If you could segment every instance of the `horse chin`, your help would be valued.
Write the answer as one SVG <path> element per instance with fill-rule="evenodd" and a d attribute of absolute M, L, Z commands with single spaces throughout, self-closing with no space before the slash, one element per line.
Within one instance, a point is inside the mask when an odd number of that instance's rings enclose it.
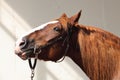
<path fill-rule="evenodd" d="M 29 57 L 30 59 L 30 57 L 32 53 L 32 51 L 25 51 L 27 52 L 23 52 L 15 53 L 23 60 L 27 60 Z"/>
<path fill-rule="evenodd" d="M 24 60 L 27 60 L 28 58 L 28 57 L 25 52 L 23 53 L 19 56 L 19 57 Z"/>

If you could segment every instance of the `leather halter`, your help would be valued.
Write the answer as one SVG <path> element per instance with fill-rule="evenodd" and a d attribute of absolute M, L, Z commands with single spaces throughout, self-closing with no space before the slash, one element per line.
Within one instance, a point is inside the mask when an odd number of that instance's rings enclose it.
<path fill-rule="evenodd" d="M 33 80 L 34 74 L 34 69 L 35 69 L 38 57 L 38 56 L 41 52 L 41 49 L 49 46 L 54 44 L 58 41 L 63 40 L 63 45 L 62 43 L 63 47 L 66 41 L 67 45 L 67 48 L 66 46 L 65 52 L 62 59 L 59 61 L 54 61 L 58 63 L 63 61 L 64 60 L 69 48 L 69 41 L 71 38 L 73 31 L 73 27 L 71 27 L 71 26 L 68 22 L 67 27 L 68 25 L 68 30 L 66 36 L 61 36 L 60 36 L 56 38 L 52 40 L 54 41 L 51 41 L 45 45 L 41 47 L 39 47 L 39 49 L 40 51 L 36 53 L 36 46 L 34 49 L 35 58 L 32 66 L 32 62 L 30 57 L 28 60 L 31 71 L 31 80 Z M 65 37 L 65 39 L 63 38 Z"/>
<path fill-rule="evenodd" d="M 36 66 L 37 61 L 39 53 L 41 53 L 41 49 L 37 54 L 36 51 L 36 47 L 35 45 L 34 51 L 35 57 L 33 65 L 32 64 L 31 58 L 28 59 L 30 70 L 31 68 L 31 80 L 33 80 L 34 76 L 34 70 Z"/>
<path fill-rule="evenodd" d="M 71 38 L 73 31 L 75 28 L 73 27 L 68 23 L 67 22 L 68 29 L 66 35 L 64 35 L 64 34 L 58 37 L 57 37 L 49 42 L 45 45 L 39 48 L 41 51 L 41 49 L 52 45 L 61 40 L 63 40 L 62 46 L 66 45 L 64 44 L 67 43 L 66 50 L 65 48 L 65 53 L 64 53 L 62 58 L 59 62 L 59 59 L 58 61 L 54 61 L 58 63 L 63 61 L 64 60 L 69 48 L 69 42 Z"/>

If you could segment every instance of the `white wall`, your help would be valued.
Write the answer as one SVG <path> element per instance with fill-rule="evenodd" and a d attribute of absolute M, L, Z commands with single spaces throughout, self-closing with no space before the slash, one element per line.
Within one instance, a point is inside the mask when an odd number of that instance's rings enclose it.
<path fill-rule="evenodd" d="M 14 78 L 15 74 L 15 68 L 14 70 L 15 66 L 15 56 L 13 55 L 13 51 L 11 51 L 15 49 L 13 49 L 14 47 L 13 43 L 14 45 L 14 43 L 12 39 L 11 40 L 11 36 L 10 38 L 5 31 L 1 28 L 1 24 L 0 26 L 0 56 L 1 54 L 0 59 L 0 64 L 1 62 L 0 67 L 0 80 L 13 80 L 11 79 L 15 80 L 15 76 Z"/>
<path fill-rule="evenodd" d="M 87 0 L 71 0 L 73 1 L 65 0 L 57 0 L 53 1 L 47 0 L 14 0 L 5 0 L 22 18 L 26 20 L 25 21 L 33 27 L 40 25 L 40 24 L 48 21 L 52 19 L 57 18 L 63 13 L 65 12 L 66 13 L 70 16 L 76 13 L 80 10 L 82 9 L 82 14 L 80 22 L 82 24 L 90 25 L 94 25 L 102 28 L 111 32 L 115 33 L 116 35 L 120 35 L 119 31 L 120 27 L 118 27 L 119 25 L 120 18 L 119 13 L 120 15 L 120 10 L 119 8 L 120 0 Z"/>
<path fill-rule="evenodd" d="M 120 0 L 113 0 L 115 1 L 111 0 L 104 0 L 104 23 L 103 21 L 106 30 L 107 30 L 114 33 L 115 34 L 119 36 L 120 36 L 120 8 L 119 10 L 120 6 Z"/>
<path fill-rule="evenodd" d="M 12 35 L 15 36 L 16 33 L 18 37 L 19 36 L 23 33 L 29 30 L 33 27 L 35 27 L 41 24 L 49 21 L 53 19 L 57 18 L 62 15 L 61 14 L 65 12 L 69 16 L 73 15 L 82 9 L 82 13 L 80 21 L 79 21 L 81 24 L 90 25 L 96 26 L 111 32 L 119 36 L 120 36 L 120 26 L 119 28 L 120 15 L 119 17 L 120 11 L 119 9 L 120 5 L 119 6 L 120 2 L 119 0 L 72 0 L 71 1 L 67 0 L 53 0 L 55 1 L 49 0 L 1 0 L 0 3 L 0 21 L 6 28 L 10 30 Z M 0 34 L 3 34 L 4 37 L 0 37 L 0 43 L 0 47 L 2 54 L 0 57 L 0 63 L 2 63 L 2 65 L 0 69 L 0 80 L 25 80 L 30 80 L 30 70 L 27 61 L 24 61 L 17 57 L 14 53 L 14 45 L 15 41 L 12 36 L 12 39 L 10 36 L 1 26 L 0 27 Z M 73 63 L 71 59 L 67 58 L 61 63 L 57 63 L 39 61 L 37 65 L 35 77 L 35 80 L 82 80 L 86 80 L 88 79 L 85 74 L 81 71 L 75 63 Z M 2 6 L 4 5 L 1 1 L 5 2 L 7 6 Z M 5 11 L 2 10 L 8 10 L 5 12 L 9 14 L 7 14 L 1 13 Z M 15 31 L 15 26 L 17 30 L 17 32 L 15 32 Z M 8 45 L 8 46 L 4 44 L 5 43 L 9 44 Z M 1 7 L 5 7 L 4 9 Z M 8 16 L 10 15 L 11 17 Z"/>
<path fill-rule="evenodd" d="M 0 64 L 1 62 L 0 67 L 0 80 L 20 80 L 29 79 L 30 71 L 29 67 L 28 69 L 29 65 L 28 67 L 27 62 L 20 61 L 22 60 L 16 56 L 15 55 L 14 53 L 15 39 L 16 41 L 15 32 L 16 34 L 15 30 L 16 25 L 17 27 L 21 32 L 25 30 L 26 29 L 22 29 L 18 27 L 20 26 L 21 26 L 25 23 L 21 22 L 21 20 L 19 19 L 15 19 L 17 18 L 17 14 L 16 16 L 15 14 L 9 6 L 5 5 L 6 4 L 2 2 L 4 1 L 0 1 Z M 26 26 L 28 25 L 23 25 Z M 21 23 L 23 24 L 20 24 Z M 26 75 L 27 74 L 29 75 Z"/>

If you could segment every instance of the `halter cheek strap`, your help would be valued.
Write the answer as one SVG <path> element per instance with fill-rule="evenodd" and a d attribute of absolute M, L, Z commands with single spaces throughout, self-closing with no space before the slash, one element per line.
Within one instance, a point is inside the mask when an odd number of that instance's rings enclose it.
<path fill-rule="evenodd" d="M 56 63 L 59 63 L 63 61 L 64 60 L 69 48 L 69 44 L 68 44 L 65 50 L 65 52 L 61 60 L 57 60 Z"/>
<path fill-rule="evenodd" d="M 64 41 L 63 40 L 63 45 L 62 45 L 63 47 L 66 41 L 67 44 L 64 55 L 63 56 L 61 60 L 56 61 L 56 63 L 59 63 L 63 61 L 64 60 L 70 46 L 69 47 L 69 42 L 71 38 L 73 31 L 73 30 L 70 24 L 68 22 L 67 26 L 68 24 L 68 28 L 67 35 Z"/>

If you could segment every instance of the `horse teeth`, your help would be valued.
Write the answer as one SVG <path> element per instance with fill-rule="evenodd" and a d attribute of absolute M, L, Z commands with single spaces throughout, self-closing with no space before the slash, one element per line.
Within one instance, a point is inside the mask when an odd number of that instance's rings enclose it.
<path fill-rule="evenodd" d="M 25 51 L 23 54 L 22 52 L 22 56 L 25 56 L 26 55 Z"/>

